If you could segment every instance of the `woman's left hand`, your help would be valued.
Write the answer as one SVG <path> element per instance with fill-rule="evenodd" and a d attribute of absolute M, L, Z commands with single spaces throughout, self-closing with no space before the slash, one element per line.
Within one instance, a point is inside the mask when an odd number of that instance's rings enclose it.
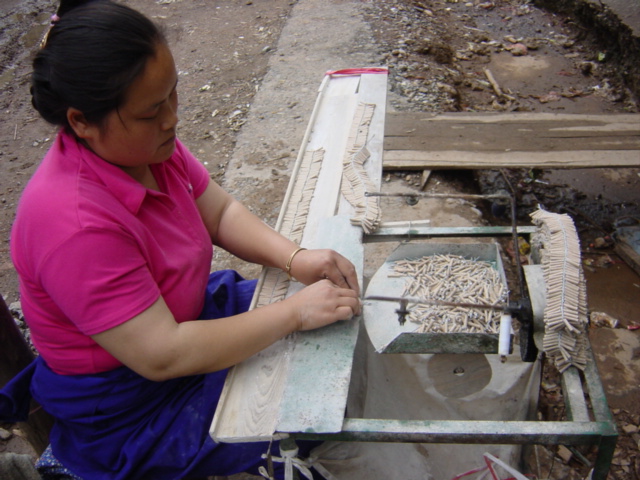
<path fill-rule="evenodd" d="M 323 279 L 328 279 L 336 285 L 342 288 L 349 288 L 355 291 L 358 297 L 360 296 L 360 289 L 355 268 L 351 262 L 337 252 L 327 249 L 319 249 L 315 250 L 302 250 L 297 253 L 292 260 L 290 266 L 290 270 L 291 276 L 305 285 L 309 285 Z"/>

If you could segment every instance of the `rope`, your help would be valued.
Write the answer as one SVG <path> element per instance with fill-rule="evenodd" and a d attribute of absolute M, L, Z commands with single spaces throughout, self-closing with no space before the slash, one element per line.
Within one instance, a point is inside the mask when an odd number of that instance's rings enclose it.
<path fill-rule="evenodd" d="M 269 454 L 263 454 L 261 458 L 277 462 L 284 463 L 285 471 L 285 480 L 293 480 L 294 468 L 299 469 L 297 470 L 309 480 L 313 480 L 313 475 L 309 469 L 310 463 L 304 460 L 297 458 L 298 452 L 298 448 L 289 450 L 285 450 L 281 447 L 280 449 L 281 457 L 276 457 Z M 265 478 L 269 480 L 274 480 L 273 476 L 269 474 L 265 468 L 262 465 L 259 469 L 259 473 Z"/>

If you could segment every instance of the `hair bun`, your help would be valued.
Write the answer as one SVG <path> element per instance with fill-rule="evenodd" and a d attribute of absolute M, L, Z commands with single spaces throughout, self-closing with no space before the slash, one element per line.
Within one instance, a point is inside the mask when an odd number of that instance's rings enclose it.
<path fill-rule="evenodd" d="M 32 89 L 32 104 L 44 119 L 51 123 L 65 127 L 69 126 L 66 114 L 71 107 L 81 111 L 88 123 L 99 125 L 109 113 L 117 109 L 124 100 L 127 88 L 144 69 L 146 63 L 155 53 L 159 42 L 165 42 L 162 33 L 152 21 L 139 12 L 123 4 L 107 0 L 61 1 L 60 7 L 64 16 L 50 29 L 44 47 L 39 50 L 33 60 Z"/>

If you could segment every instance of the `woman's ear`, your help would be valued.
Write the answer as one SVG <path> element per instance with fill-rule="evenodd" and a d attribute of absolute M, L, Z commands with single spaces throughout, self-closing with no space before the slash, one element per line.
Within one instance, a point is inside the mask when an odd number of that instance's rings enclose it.
<path fill-rule="evenodd" d="M 87 121 L 83 113 L 79 110 L 70 106 L 67 111 L 67 120 L 69 124 L 74 131 L 77 137 L 86 140 L 92 140 L 99 133 L 97 127 Z"/>

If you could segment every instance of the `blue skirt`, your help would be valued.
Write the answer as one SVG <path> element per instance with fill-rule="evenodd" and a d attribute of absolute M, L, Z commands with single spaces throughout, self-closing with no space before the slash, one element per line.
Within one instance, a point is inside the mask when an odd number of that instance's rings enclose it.
<path fill-rule="evenodd" d="M 157 382 L 147 380 L 126 367 L 98 374 L 65 376 L 54 373 L 39 357 L 30 367 L 32 396 L 57 420 L 50 434 L 51 449 L 56 458 L 75 475 L 85 479 L 106 480 L 145 479 L 168 480 L 216 475 L 225 476 L 241 472 L 257 473 L 258 466 L 265 465 L 261 455 L 276 447 L 267 443 L 217 444 L 210 437 L 209 430 L 227 373 L 223 371 Z M 257 282 L 242 279 L 236 272 L 227 270 L 211 274 L 202 319 L 220 318 L 240 313 L 248 309 Z"/>

